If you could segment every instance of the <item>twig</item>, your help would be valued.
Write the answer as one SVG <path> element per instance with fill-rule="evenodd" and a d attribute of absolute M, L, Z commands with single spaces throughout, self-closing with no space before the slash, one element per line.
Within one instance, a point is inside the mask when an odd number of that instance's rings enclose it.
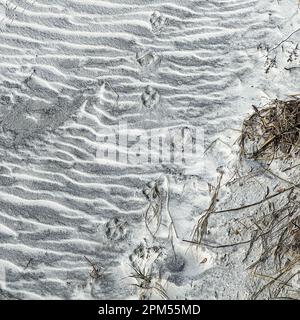
<path fill-rule="evenodd" d="M 95 279 L 99 279 L 102 275 L 100 272 L 100 271 L 96 266 L 96 265 L 89 260 L 85 255 L 84 257 L 87 261 L 92 267 L 93 268 L 92 272 L 89 273 L 91 278 Z"/>
<path fill-rule="evenodd" d="M 285 189 L 284 190 L 271 195 L 257 202 L 246 205 L 239 207 L 227 209 L 216 211 L 213 213 L 223 213 L 228 212 L 237 211 L 249 208 L 263 203 L 279 195 L 288 191 L 289 191 L 295 187 L 293 186 L 290 187 Z"/>
<path fill-rule="evenodd" d="M 289 39 L 296 33 L 300 31 L 300 28 L 298 28 L 298 29 L 291 33 L 287 38 L 283 40 L 274 47 L 268 51 L 270 52 L 278 48 L 281 44 L 285 42 Z"/>
<path fill-rule="evenodd" d="M 232 247 L 247 244 L 251 242 L 251 240 L 248 240 L 235 243 L 220 245 L 212 245 L 207 243 L 203 241 L 199 242 L 191 240 L 184 239 L 181 241 L 196 245 L 202 245 L 206 247 L 213 248 L 221 248 Z"/>
<path fill-rule="evenodd" d="M 30 258 L 25 267 L 24 270 L 26 270 L 29 266 L 33 260 L 33 258 Z"/>
<path fill-rule="evenodd" d="M 217 200 L 218 195 L 220 190 L 222 177 L 223 177 L 223 173 L 221 172 L 219 177 L 218 180 L 217 186 L 211 200 L 210 204 L 208 208 L 203 215 L 199 218 L 197 223 L 193 231 L 192 238 L 194 242 L 200 244 L 204 234 L 205 234 L 207 230 L 208 220 L 211 214 L 215 212 L 215 208 Z"/>

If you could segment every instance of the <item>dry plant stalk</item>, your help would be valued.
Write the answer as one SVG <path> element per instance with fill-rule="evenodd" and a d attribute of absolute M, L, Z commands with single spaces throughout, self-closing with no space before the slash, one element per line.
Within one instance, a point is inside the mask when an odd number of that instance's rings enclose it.
<path fill-rule="evenodd" d="M 194 228 L 192 236 L 192 243 L 200 245 L 203 238 L 203 237 L 207 232 L 208 221 L 211 214 L 214 213 L 221 185 L 221 182 L 223 174 L 224 173 L 220 173 L 220 175 L 218 179 L 217 185 L 212 196 L 210 204 L 208 208 L 202 215 L 198 220 L 197 224 Z"/>
<path fill-rule="evenodd" d="M 158 180 L 150 182 L 144 189 L 143 192 L 149 203 L 149 205 L 144 215 L 146 228 L 155 239 L 157 232 L 158 232 L 162 222 L 162 213 L 163 205 L 165 209 L 164 212 L 166 212 L 170 221 L 170 231 L 175 234 L 176 238 L 178 238 L 178 234 L 175 225 L 174 220 L 171 214 L 169 207 L 169 192 L 170 194 L 169 185 L 169 181 L 165 179 L 166 184 L 165 186 L 165 190 L 162 188 L 161 181 Z"/>
<path fill-rule="evenodd" d="M 148 201 L 149 201 L 149 205 L 147 209 L 144 217 L 145 219 L 145 223 L 146 227 L 152 236 L 155 237 L 155 236 L 158 231 L 161 224 L 162 217 L 161 212 L 162 214 L 162 205 L 163 201 L 161 193 L 158 186 L 158 182 L 156 180 L 154 183 L 150 183 L 147 187 L 149 188 L 143 190 L 143 192 Z"/>
<path fill-rule="evenodd" d="M 133 285 L 139 288 L 140 292 L 139 293 L 139 298 L 140 300 L 144 300 L 150 298 L 153 292 L 159 295 L 162 299 L 166 300 L 170 299 L 169 298 L 165 290 L 161 284 L 161 277 L 156 278 L 152 273 L 151 267 L 149 268 L 131 265 L 134 272 L 128 277 L 135 279 L 137 283 Z"/>
<path fill-rule="evenodd" d="M 254 113 L 249 116 L 243 123 L 242 132 L 240 139 L 240 144 L 241 156 L 245 156 L 252 159 L 271 161 L 279 157 L 287 158 L 288 157 L 299 157 L 300 153 L 300 99 L 286 100 L 288 101 L 274 100 L 260 110 L 254 106 Z"/>
<path fill-rule="evenodd" d="M 91 262 L 90 258 L 89 260 L 85 255 L 84 257 L 85 259 L 89 264 L 92 268 L 92 270 L 93 271 L 89 272 L 90 277 L 95 280 L 99 280 L 103 275 L 104 270 L 101 270 L 101 268 L 98 268 L 95 263 Z"/>

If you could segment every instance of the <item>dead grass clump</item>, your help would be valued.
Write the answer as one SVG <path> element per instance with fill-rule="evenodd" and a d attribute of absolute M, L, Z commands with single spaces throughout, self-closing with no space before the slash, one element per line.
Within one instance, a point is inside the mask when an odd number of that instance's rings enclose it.
<path fill-rule="evenodd" d="M 299 286 L 295 281 L 300 273 L 300 232 L 299 201 L 291 199 L 276 210 L 274 206 L 270 205 L 269 208 L 273 208 L 269 214 L 264 214 L 261 219 L 255 221 L 256 231 L 254 234 L 253 242 L 261 241 L 261 256 L 253 263 L 248 267 L 253 271 L 253 275 L 260 278 L 261 284 L 252 295 L 251 299 L 259 299 L 263 297 L 273 298 L 284 297 L 288 298 L 299 299 Z M 245 259 L 247 259 L 250 251 L 252 248 L 251 245 Z"/>
<path fill-rule="evenodd" d="M 149 269 L 145 267 L 135 266 L 133 265 L 131 266 L 134 272 L 128 277 L 130 277 L 136 280 L 136 283 L 134 284 L 133 285 L 139 288 L 139 299 L 142 300 L 146 300 L 150 299 L 153 293 L 157 294 L 160 297 L 165 300 L 169 300 L 167 293 L 161 283 L 162 280 L 160 274 L 158 277 L 154 277 L 151 267 Z"/>
<path fill-rule="evenodd" d="M 299 157 L 300 153 L 300 99 L 295 99 L 284 101 L 276 99 L 260 110 L 254 106 L 254 113 L 249 116 L 243 123 L 242 132 L 240 139 L 241 156 L 245 156 L 252 159 L 271 161 L 279 157 Z"/>
<path fill-rule="evenodd" d="M 202 241 L 204 236 L 207 232 L 208 222 L 210 215 L 214 213 L 218 199 L 219 192 L 221 187 L 221 181 L 223 176 L 223 172 L 220 172 L 220 174 L 218 180 L 217 185 L 212 196 L 210 204 L 207 210 L 201 215 L 196 224 L 193 230 L 191 243 L 200 245 Z"/>

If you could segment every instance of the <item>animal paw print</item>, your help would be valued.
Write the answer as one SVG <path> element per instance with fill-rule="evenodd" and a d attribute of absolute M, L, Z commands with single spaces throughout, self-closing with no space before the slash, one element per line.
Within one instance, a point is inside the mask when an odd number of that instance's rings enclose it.
<path fill-rule="evenodd" d="M 152 201 L 157 201 L 155 200 L 159 199 L 160 191 L 159 193 L 158 183 L 156 181 L 152 181 L 148 183 L 143 190 L 143 193 L 147 199 L 151 202 Z"/>
<path fill-rule="evenodd" d="M 7 23 L 13 23 L 17 15 L 16 11 L 17 7 L 17 5 L 15 5 L 12 3 L 13 2 L 8 0 L 4 3 L 0 3 L 0 29 L 2 26 L 6 26 Z"/>
<path fill-rule="evenodd" d="M 105 233 L 108 239 L 110 240 L 117 241 L 124 240 L 128 235 L 128 224 L 126 221 L 122 221 L 117 218 L 114 218 L 106 223 L 105 228 Z"/>
<path fill-rule="evenodd" d="M 144 242 L 141 243 L 134 249 L 132 254 L 130 254 L 129 259 L 131 263 L 133 266 L 137 265 L 141 265 L 142 262 L 146 263 L 153 263 L 162 253 L 162 248 L 159 246 L 148 246 L 148 245 L 145 239 Z"/>
<path fill-rule="evenodd" d="M 144 194 L 148 201 L 153 202 L 158 202 L 163 200 L 165 196 L 167 185 L 166 187 L 167 180 L 165 176 L 162 176 L 156 180 L 151 181 L 148 183 L 146 185 L 143 190 L 143 194 Z"/>
<path fill-rule="evenodd" d="M 142 102 L 143 104 L 146 108 L 151 109 L 157 106 L 159 102 L 160 98 L 158 91 L 150 86 L 147 86 L 144 92 L 141 97 Z"/>
<path fill-rule="evenodd" d="M 150 18 L 150 22 L 152 26 L 152 31 L 155 33 L 161 32 L 164 26 L 168 23 L 168 19 L 163 16 L 160 12 L 156 11 L 154 12 L 153 12 Z"/>

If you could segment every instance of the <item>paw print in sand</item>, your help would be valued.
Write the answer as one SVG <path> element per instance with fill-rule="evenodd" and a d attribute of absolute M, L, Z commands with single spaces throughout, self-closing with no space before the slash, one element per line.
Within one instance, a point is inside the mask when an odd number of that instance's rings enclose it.
<path fill-rule="evenodd" d="M 145 90 L 141 97 L 142 102 L 145 107 L 150 109 L 155 107 L 158 105 L 160 98 L 158 91 L 150 86 L 146 86 Z"/>
<path fill-rule="evenodd" d="M 160 32 L 163 28 L 168 22 L 168 19 L 163 16 L 160 12 L 156 11 L 154 12 L 153 12 L 150 18 L 150 22 L 152 27 L 152 31 L 155 32 L 153 33 Z"/>
<path fill-rule="evenodd" d="M 133 266 L 138 265 L 140 265 L 142 262 L 147 263 L 151 263 L 157 259 L 162 253 L 162 248 L 159 246 L 149 246 L 147 243 L 146 239 L 144 239 L 144 242 L 140 243 L 133 251 L 129 256 L 130 261 Z"/>
<path fill-rule="evenodd" d="M 128 223 L 117 218 L 114 218 L 106 223 L 105 228 L 105 233 L 108 239 L 111 240 L 117 241 L 124 240 L 128 235 Z"/>

